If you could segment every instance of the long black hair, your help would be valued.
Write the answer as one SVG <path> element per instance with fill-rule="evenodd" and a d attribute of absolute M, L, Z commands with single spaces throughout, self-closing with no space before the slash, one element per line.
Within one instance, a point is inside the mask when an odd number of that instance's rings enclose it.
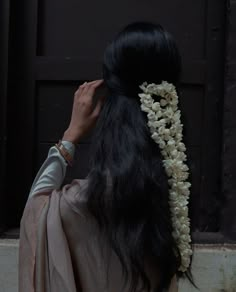
<path fill-rule="evenodd" d="M 178 86 L 181 67 L 180 56 L 175 42 L 171 35 L 159 25 L 144 22 L 129 24 L 107 47 L 104 54 L 103 73 L 104 80 L 109 92 L 98 121 L 93 143 L 92 158 L 92 167 L 89 176 L 89 185 L 87 190 L 89 210 L 94 216 L 121 261 L 125 277 L 131 281 L 130 291 L 136 291 L 141 281 L 144 291 L 152 290 L 150 278 L 145 267 L 149 266 L 157 271 L 158 287 L 154 287 L 155 291 L 163 291 L 169 287 L 172 278 L 176 273 L 181 262 L 180 255 L 177 245 L 172 236 L 172 230 L 171 217 L 168 202 L 169 194 L 167 177 L 162 162 L 162 157 L 158 145 L 151 139 L 146 117 L 141 110 L 138 94 L 140 91 L 139 87 L 144 81 L 158 83 L 164 80 Z"/>

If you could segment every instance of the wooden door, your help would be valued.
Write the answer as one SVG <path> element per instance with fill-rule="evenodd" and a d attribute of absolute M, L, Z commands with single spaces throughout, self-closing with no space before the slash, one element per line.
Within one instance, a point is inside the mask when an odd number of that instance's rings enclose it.
<path fill-rule="evenodd" d="M 219 207 L 222 199 L 220 188 L 221 132 L 221 105 L 223 94 L 223 56 L 224 34 L 224 0 L 199 0 L 195 1 L 183 0 L 150 1 L 140 0 L 119 1 L 41 0 L 24 0 L 20 3 L 14 3 L 11 9 L 15 17 L 12 27 L 12 53 L 16 64 L 11 64 L 11 78 L 12 86 L 9 92 L 12 102 L 16 102 L 16 107 L 10 114 L 15 115 L 18 122 L 10 125 L 11 138 L 9 139 L 8 156 L 9 166 L 14 162 L 15 169 L 8 168 L 8 183 L 13 177 L 16 184 L 9 191 L 7 203 L 8 209 L 13 201 L 17 203 L 14 211 L 17 215 L 11 223 L 16 224 L 19 220 L 33 177 L 46 156 L 49 147 L 60 139 L 68 123 L 70 114 L 74 91 L 82 81 L 100 78 L 103 52 L 107 44 L 123 26 L 133 21 L 144 20 L 160 23 L 173 34 L 177 41 L 183 58 L 182 92 L 181 99 L 186 129 L 186 136 L 193 182 L 192 197 L 190 206 L 193 227 L 197 234 L 207 233 L 216 234 L 219 230 Z M 74 176 L 81 178 L 85 177 L 89 169 L 88 161 L 89 155 L 89 139 L 82 142 L 78 150 L 78 163 L 68 174 L 68 179 Z M 15 140 L 20 141 L 21 146 L 15 147 Z"/>

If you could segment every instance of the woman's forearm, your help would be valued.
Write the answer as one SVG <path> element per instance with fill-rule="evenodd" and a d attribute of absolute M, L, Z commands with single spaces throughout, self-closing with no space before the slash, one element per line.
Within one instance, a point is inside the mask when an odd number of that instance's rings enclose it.
<path fill-rule="evenodd" d="M 47 159 L 45 161 L 38 172 L 35 178 L 31 188 L 29 196 L 31 197 L 35 194 L 40 191 L 52 189 L 59 189 L 61 186 L 64 180 L 66 172 L 67 164 L 67 163 L 56 147 L 51 147 L 49 151 Z M 70 154 L 73 158 L 74 157 L 75 147 L 73 143 L 66 141 L 62 141 L 63 145 Z"/>

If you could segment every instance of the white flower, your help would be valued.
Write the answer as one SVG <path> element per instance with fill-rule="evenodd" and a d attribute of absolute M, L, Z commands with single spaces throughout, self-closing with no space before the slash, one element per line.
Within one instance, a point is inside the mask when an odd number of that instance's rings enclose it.
<path fill-rule="evenodd" d="M 157 92 L 157 85 L 153 83 L 152 84 L 148 84 L 147 87 L 148 92 L 155 92 L 153 93 Z"/>
<path fill-rule="evenodd" d="M 162 84 L 158 85 L 160 86 L 153 87 L 154 89 L 153 93 L 158 96 L 164 97 L 166 93 L 166 90 L 164 85 Z M 151 89 L 150 87 L 149 91 Z"/>
<path fill-rule="evenodd" d="M 160 110 L 156 112 L 156 117 L 157 119 L 162 117 L 162 115 L 163 115 L 161 110 Z"/>
<path fill-rule="evenodd" d="M 160 122 L 155 120 L 156 121 L 150 121 L 150 126 L 151 126 L 155 129 L 156 129 L 160 126 L 161 126 Z"/>
<path fill-rule="evenodd" d="M 149 99 L 145 99 L 142 101 L 143 105 L 147 106 L 148 108 L 152 107 L 153 101 Z"/>
<path fill-rule="evenodd" d="M 165 129 L 164 134 L 166 135 L 170 135 L 170 130 L 169 129 Z"/>
<path fill-rule="evenodd" d="M 181 114 L 179 110 L 178 110 L 174 113 L 173 120 L 176 121 L 180 121 L 180 118 Z"/>
<path fill-rule="evenodd" d="M 173 109 L 177 109 L 178 101 L 178 96 L 176 95 L 174 95 L 172 101 L 170 103 Z"/>
<path fill-rule="evenodd" d="M 147 99 L 152 100 L 152 96 L 150 94 L 144 93 L 140 93 L 139 96 L 142 100 L 146 100 Z"/>
<path fill-rule="evenodd" d="M 162 84 L 163 87 L 165 88 L 166 92 L 173 93 L 175 92 L 175 88 L 173 84 L 166 82 L 168 81 L 163 81 Z"/>
<path fill-rule="evenodd" d="M 162 149 L 164 149 L 166 144 L 163 140 L 159 142 L 159 147 Z"/>
<path fill-rule="evenodd" d="M 141 88 L 143 92 L 146 93 L 148 92 L 147 87 L 147 82 L 145 82 L 140 86 L 140 90 Z"/>
<path fill-rule="evenodd" d="M 165 128 L 163 135 L 165 140 L 168 141 L 169 141 L 171 137 L 170 134 L 170 130 Z"/>
<path fill-rule="evenodd" d="M 177 133 L 176 135 L 176 139 L 179 141 L 181 141 L 183 137 L 182 133 Z"/>
<path fill-rule="evenodd" d="M 163 99 L 161 99 L 160 104 L 162 107 L 166 106 L 167 105 L 167 101 Z"/>
<path fill-rule="evenodd" d="M 149 121 L 155 121 L 156 120 L 156 116 L 154 112 L 150 111 L 149 111 L 147 116 Z"/>
<path fill-rule="evenodd" d="M 155 132 L 154 132 L 151 137 L 152 137 L 152 139 L 156 142 L 160 141 L 159 140 L 159 135 Z"/>
<path fill-rule="evenodd" d="M 177 147 L 179 151 L 184 152 L 186 151 L 186 147 L 185 147 L 184 143 L 180 142 L 181 143 L 178 143 Z"/>
<path fill-rule="evenodd" d="M 170 146 L 175 146 L 175 142 L 174 139 L 170 139 L 172 140 L 169 140 L 167 144 Z"/>
<path fill-rule="evenodd" d="M 175 150 L 171 151 L 171 156 L 176 159 L 178 158 L 178 154 L 179 154 L 178 150 L 174 149 Z"/>
<path fill-rule="evenodd" d="M 160 103 L 156 102 L 155 101 L 152 105 L 152 110 L 156 112 L 160 110 Z"/>
<path fill-rule="evenodd" d="M 146 105 L 142 104 L 141 107 L 142 111 L 147 112 L 149 112 L 149 109 Z"/>
<path fill-rule="evenodd" d="M 181 151 L 179 151 L 178 154 L 178 159 L 183 160 L 181 161 L 186 161 L 187 159 L 187 157 L 185 153 Z M 179 149 L 178 148 L 178 150 L 179 150 Z"/>
<path fill-rule="evenodd" d="M 162 126 L 158 128 L 158 133 L 161 135 L 163 135 L 165 131 L 165 127 L 163 126 Z"/>
<path fill-rule="evenodd" d="M 174 112 L 172 108 L 171 107 L 167 107 L 167 108 L 164 113 L 166 117 L 169 117 L 167 118 L 172 119 L 173 118 L 175 113 Z"/>
<path fill-rule="evenodd" d="M 141 105 L 141 110 L 147 113 L 148 123 L 150 130 L 152 139 L 159 145 L 163 159 L 163 163 L 168 178 L 168 183 L 170 188 L 169 193 L 169 205 L 172 216 L 171 218 L 173 226 L 173 236 L 177 243 L 181 256 L 181 265 L 179 270 L 185 272 L 190 264 L 190 257 L 192 253 L 190 242 L 191 244 L 190 229 L 190 221 L 188 215 L 188 203 L 191 185 L 187 180 L 189 176 L 189 169 L 185 162 L 187 158 L 185 153 L 186 147 L 182 141 L 183 135 L 183 126 L 181 123 L 181 113 L 177 106 L 178 104 L 178 96 L 174 85 L 164 81 L 160 84 L 149 84 L 145 82 L 139 87 L 144 92 L 139 94 Z M 154 102 L 153 95 L 161 97 L 160 102 Z"/>

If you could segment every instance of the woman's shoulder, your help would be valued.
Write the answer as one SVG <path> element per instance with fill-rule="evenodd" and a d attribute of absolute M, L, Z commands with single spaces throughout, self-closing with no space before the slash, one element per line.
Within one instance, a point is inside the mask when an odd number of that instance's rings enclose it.
<path fill-rule="evenodd" d="M 68 212 L 69 210 L 78 214 L 84 216 L 87 214 L 87 205 L 86 192 L 88 184 L 88 179 L 74 179 L 71 183 L 66 185 L 62 188 L 61 195 L 61 208 L 65 208 Z"/>

